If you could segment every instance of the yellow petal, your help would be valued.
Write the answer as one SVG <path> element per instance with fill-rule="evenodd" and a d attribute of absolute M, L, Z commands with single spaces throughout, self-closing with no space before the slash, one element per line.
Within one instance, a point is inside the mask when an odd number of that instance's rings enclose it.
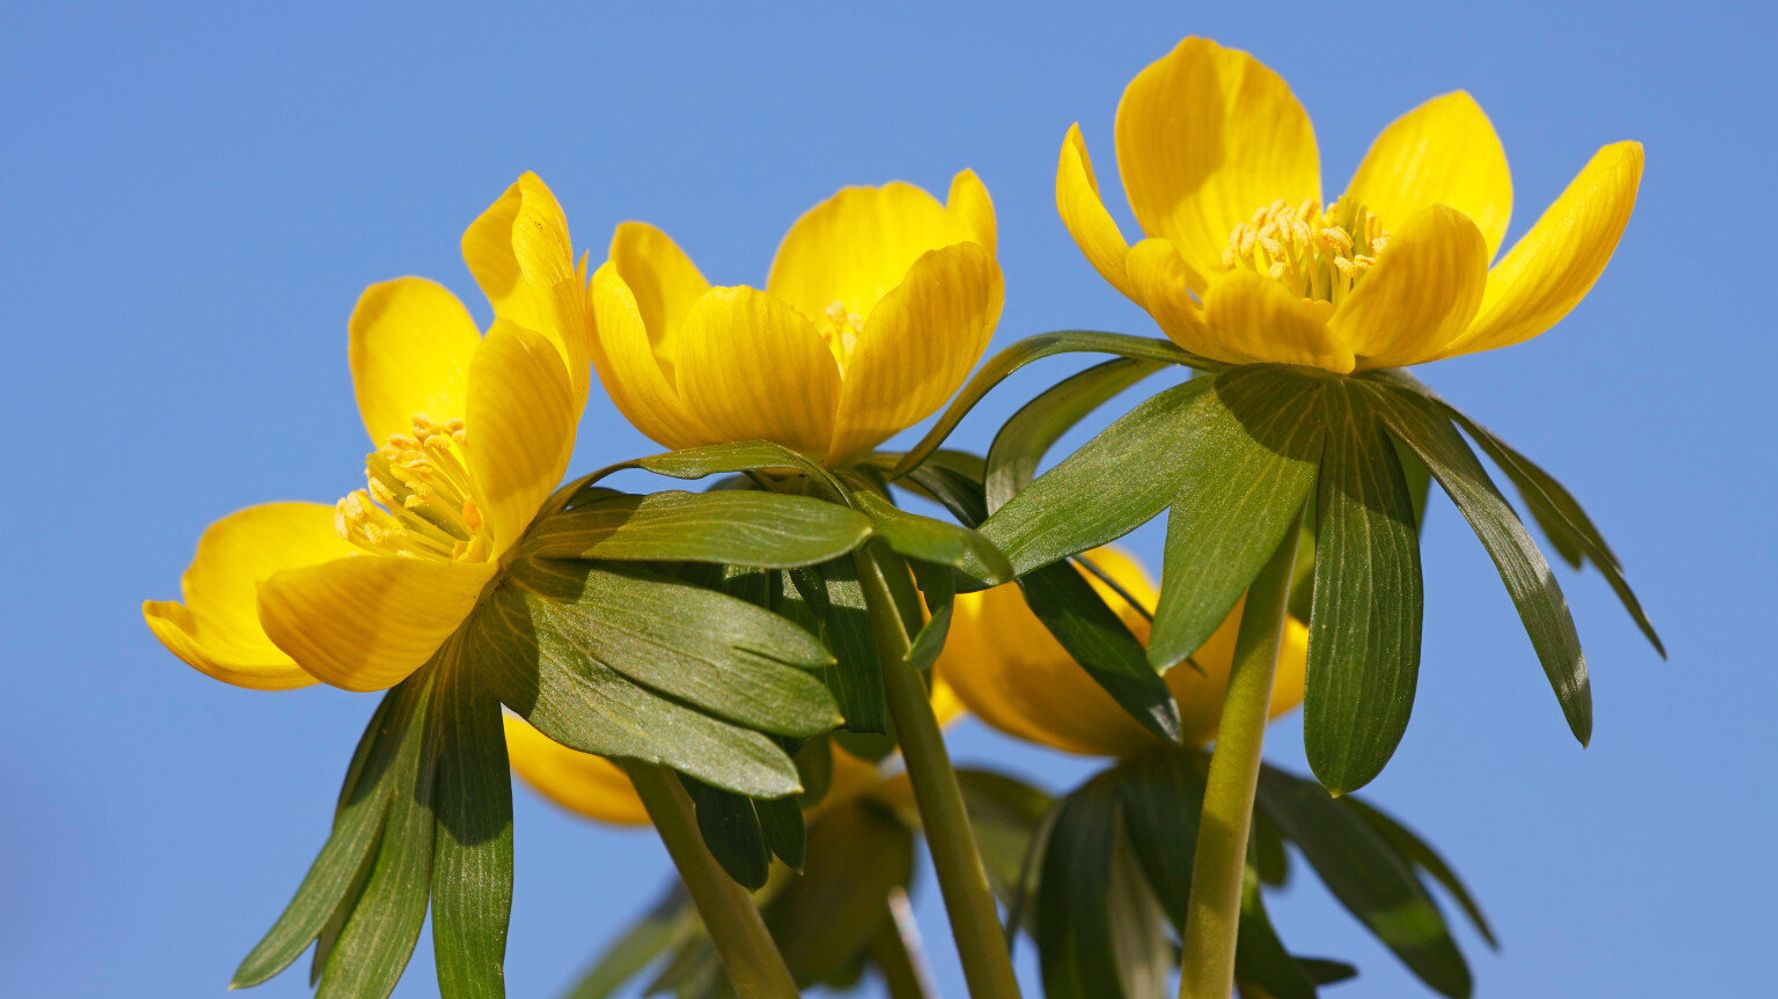
<path fill-rule="evenodd" d="M 472 361 L 469 377 L 465 451 L 468 465 L 494 544 L 493 557 L 498 557 L 520 538 L 544 500 L 561 481 L 572 453 L 580 410 L 561 357 L 547 338 L 498 318 Z"/>
<path fill-rule="evenodd" d="M 984 184 L 973 170 L 965 169 L 955 174 L 947 196 L 946 211 L 955 219 L 958 226 L 973 241 L 980 244 L 990 255 L 997 253 L 997 221 L 992 201 Z"/>
<path fill-rule="evenodd" d="M 668 382 L 672 382 L 681 348 L 680 340 L 685 318 L 693 303 L 710 288 L 710 284 L 686 254 L 660 229 L 644 223 L 626 222 L 616 227 L 609 251 L 611 261 L 635 300 L 646 330 L 651 349 Z"/>
<path fill-rule="evenodd" d="M 1584 297 L 1605 268 L 1632 213 L 1645 160 L 1641 143 L 1626 141 L 1602 148 L 1537 222 L 1490 272 L 1481 307 L 1468 332 L 1442 351 L 1443 357 L 1492 349 L 1528 340 L 1555 325 Z"/>
<path fill-rule="evenodd" d="M 990 341 L 1002 308 L 1004 293 L 1002 274 L 990 252 L 973 241 L 926 253 L 913 264 L 902 283 L 883 298 L 870 314 L 845 364 L 832 441 L 827 451 L 827 464 L 837 466 L 936 411 L 962 384 Z"/>
<path fill-rule="evenodd" d="M 349 358 L 360 414 L 374 445 L 381 448 L 392 435 L 412 433 L 412 417 L 423 414 L 439 423 L 462 418 L 466 411 L 466 388 L 470 360 L 482 338 L 470 313 L 451 292 L 434 282 L 414 276 L 372 285 L 361 296 L 349 321 Z"/>
<path fill-rule="evenodd" d="M 199 670 L 226 683 L 257 689 L 288 689 L 316 682 L 266 636 L 257 614 L 257 584 L 281 570 L 310 565 L 350 555 L 357 550 L 334 531 L 334 507 L 311 503 L 285 502 L 259 505 L 230 514 L 211 525 L 200 538 L 195 556 L 181 579 L 182 601 L 146 601 L 142 609 L 149 628 L 172 653 Z"/>
<path fill-rule="evenodd" d="M 1360 368 L 1405 366 L 1435 356 L 1439 349 L 1466 329 L 1481 301 L 1487 281 L 1488 252 L 1481 233 L 1468 217 L 1444 205 L 1434 205 L 1418 210 L 1391 236 L 1377 263 L 1361 279 L 1328 320 L 1329 329 L 1357 356 Z"/>
<path fill-rule="evenodd" d="M 268 637 L 316 679 L 348 690 L 367 691 L 391 688 L 421 666 L 467 617 L 496 566 L 490 562 L 439 561 L 363 554 L 275 573 L 258 586 L 258 615 Z"/>
<path fill-rule="evenodd" d="M 1203 357 L 1234 363 L 1247 363 L 1258 359 L 1235 351 L 1207 326 L 1203 308 L 1188 289 L 1198 280 L 1168 239 L 1146 238 L 1129 250 L 1125 265 L 1132 296 L 1155 320 L 1170 339 L 1184 349 Z"/>
<path fill-rule="evenodd" d="M 1178 664 L 1165 677 L 1180 709 L 1182 731 L 1187 745 L 1202 745 L 1214 740 L 1227 690 L 1243 602 L 1239 602 L 1219 628 L 1190 658 L 1191 662 Z M 1289 618 L 1283 632 L 1268 717 L 1274 719 L 1298 706 L 1304 694 L 1308 632 L 1302 622 Z"/>
<path fill-rule="evenodd" d="M 1207 293 L 1205 303 L 1206 322 L 1215 332 L 1225 356 L 1245 357 L 1260 361 L 1311 366 L 1346 374 L 1353 369 L 1354 359 L 1350 350 L 1332 336 L 1324 320 L 1331 309 L 1328 303 L 1305 301 L 1276 281 L 1241 269 L 1216 278 Z"/>
<path fill-rule="evenodd" d="M 1060 153 L 1056 184 L 1057 208 L 1066 227 L 1093 267 L 1111 284 L 1128 297 L 1136 297 L 1126 270 L 1125 258 L 1130 248 L 1128 242 L 1104 205 L 1083 137 L 1077 123 L 1070 126 Z"/>
<path fill-rule="evenodd" d="M 592 359 L 611 401 L 635 427 L 665 447 L 674 449 L 712 441 L 716 438 L 683 403 L 675 386 L 675 373 L 664 370 L 651 341 L 651 335 L 637 297 L 613 259 L 593 273 L 590 292 L 596 332 Z M 674 328 L 675 359 L 684 334 L 682 317 Z M 663 300 L 663 314 L 672 314 Z M 653 280 L 651 273 L 637 280 Z"/>
<path fill-rule="evenodd" d="M 597 821 L 622 825 L 647 825 L 650 820 L 624 769 L 605 758 L 572 750 L 555 742 L 521 719 L 509 715 L 504 717 L 507 750 L 512 770 L 530 786 L 557 805 Z"/>
<path fill-rule="evenodd" d="M 461 244 L 466 264 L 494 308 L 495 316 L 543 334 L 560 350 L 578 396 L 584 396 L 591 337 L 584 286 L 575 265 L 566 219 L 552 192 L 537 175 L 527 172 L 466 229 Z"/>
<path fill-rule="evenodd" d="M 1207 39 L 1188 37 L 1166 56 L 1145 68 L 1126 88 L 1115 119 L 1118 168 L 1134 212 L 1146 235 L 1168 237 L 1197 273 L 1205 275 L 1217 267 L 1234 227 L 1279 198 L 1291 204 L 1320 197 L 1318 150 L 1309 117 L 1283 79 L 1246 52 L 1224 48 Z"/>
<path fill-rule="evenodd" d="M 692 413 L 721 441 L 766 439 L 820 458 L 827 453 L 840 393 L 840 375 L 832 351 L 804 314 L 770 294 L 746 287 L 717 287 L 695 302 L 686 320 L 684 352 L 678 372 L 679 393 Z"/>
<path fill-rule="evenodd" d="M 1505 153 L 1490 120 L 1470 95 L 1460 91 L 1433 98 L 1394 121 L 1377 136 L 1342 197 L 1356 199 L 1376 213 L 1391 230 L 1417 211 L 1435 204 L 1444 204 L 1471 218 L 1483 236 L 1488 260 L 1498 252 L 1508 226 L 1512 203 L 1512 184 Z"/>
<path fill-rule="evenodd" d="M 952 187 L 967 203 L 953 212 L 922 189 L 903 182 L 893 182 L 879 187 L 847 187 L 807 212 L 793 224 L 780 246 L 769 272 L 766 290 L 817 322 L 835 303 L 856 316 L 868 316 L 881 297 L 900 284 L 915 261 L 925 252 L 962 242 L 977 241 L 984 207 L 975 200 L 980 183 Z M 986 191 L 980 191 L 980 202 L 986 202 Z"/>

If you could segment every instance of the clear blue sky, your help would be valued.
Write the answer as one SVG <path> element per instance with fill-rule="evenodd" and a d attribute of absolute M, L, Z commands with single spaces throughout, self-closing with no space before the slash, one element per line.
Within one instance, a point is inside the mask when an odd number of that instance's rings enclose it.
<path fill-rule="evenodd" d="M 1313 116 L 1334 191 L 1379 126 L 1431 94 L 1467 87 L 1492 115 L 1514 167 L 1516 236 L 1600 144 L 1627 136 L 1646 143 L 1649 163 L 1636 215 L 1606 277 L 1564 326 L 1525 347 L 1426 367 L 1421 376 L 1564 478 L 1605 528 L 1673 650 L 1668 664 L 1649 651 L 1596 575 L 1565 580 L 1594 670 L 1598 725 L 1591 750 L 1573 744 L 1484 553 L 1446 505 L 1427 526 L 1427 635 L 1418 707 L 1396 759 L 1368 793 L 1438 841 L 1479 892 L 1506 945 L 1493 957 L 1470 936 L 1481 996 L 1742 994 L 1770 986 L 1775 671 L 1766 643 L 1775 586 L 1772 246 L 1777 24 L 1770 5 L 1689 2 L 1656 16 L 1632 5 L 1501 4 L 1460 16 L 1451 5 L 1168 5 L 858 6 L 769 15 L 663 3 L 421 14 L 293 5 L 6 5 L 0 11 L 0 273 L 10 334 L 0 378 L 6 556 L 0 575 L 0 657 L 8 677 L 0 759 L 0 981 L 16 996 L 219 997 L 235 962 L 270 923 L 321 841 L 337 779 L 374 700 L 327 690 L 262 695 L 213 683 L 165 654 L 140 622 L 139 600 L 171 596 L 199 533 L 216 516 L 266 498 L 332 499 L 355 485 L 364 446 L 345 366 L 345 318 L 364 284 L 408 272 L 474 291 L 456 251 L 460 229 L 522 169 L 538 170 L 564 201 L 579 246 L 602 247 L 616 221 L 642 217 L 667 227 L 719 283 L 759 282 L 785 225 L 840 184 L 904 178 L 939 189 L 960 166 L 979 170 L 998 204 L 1008 299 L 996 346 L 1047 328 L 1153 329 L 1088 268 L 1056 218 L 1051 194 L 1058 143 L 1078 118 L 1110 184 L 1112 112 L 1125 81 L 1189 32 L 1253 50 L 1290 80 Z M 657 890 L 667 872 L 652 834 L 597 831 L 521 793 L 510 977 L 514 997 L 549 996 Z M 1407 976 L 1306 881 L 1275 912 L 1296 949 L 1353 958 L 1366 977 L 1337 995 L 1412 995 Z M 955 749 L 1063 787 L 1087 768 L 967 728 Z M 577 462 L 581 469 L 650 449 L 599 396 L 589 405 Z M 977 449 L 1016 403 L 1070 369 L 1057 363 L 997 393 L 959 438 Z M 1301 765 L 1299 720 L 1275 728 L 1272 758 Z M 429 942 L 399 994 L 431 995 Z M 953 957 L 937 942 L 932 955 L 945 994 L 962 992 Z M 932 940 L 944 937 L 930 884 L 918 908 Z M 1132 544 L 1157 561 L 1160 533 L 1150 526 Z M 304 995 L 294 974 L 255 994 Z"/>

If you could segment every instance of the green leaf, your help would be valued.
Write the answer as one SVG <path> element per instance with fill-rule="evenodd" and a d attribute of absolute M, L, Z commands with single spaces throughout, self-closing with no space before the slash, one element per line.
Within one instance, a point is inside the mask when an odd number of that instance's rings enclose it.
<path fill-rule="evenodd" d="M 796 983 L 805 987 L 833 976 L 863 951 L 873 935 L 891 918 L 886 902 L 892 890 L 906 887 L 912 875 L 914 845 L 912 832 L 869 802 L 855 801 L 827 810 L 809 827 L 807 872 L 795 878 L 765 906 L 762 914 Z"/>
<path fill-rule="evenodd" d="M 891 478 L 899 478 L 909 473 L 938 448 L 968 412 L 993 388 L 1015 371 L 1036 360 L 1067 353 L 1105 353 L 1132 359 L 1193 366 L 1205 370 L 1221 368 L 1220 364 L 1188 353 L 1166 340 L 1092 331 L 1057 331 L 1028 337 L 1009 346 L 983 364 L 924 438 L 902 458 L 891 473 Z"/>
<path fill-rule="evenodd" d="M 579 498 L 571 508 L 543 519 L 527 534 L 526 553 L 533 557 L 566 557 L 634 561 L 694 561 L 776 568 L 810 565 L 845 555 L 870 536 L 871 521 L 852 509 L 824 500 L 752 490 L 732 490 L 702 493 L 668 491 L 642 496 L 592 489 L 592 499 Z"/>
<path fill-rule="evenodd" d="M 511 782 L 499 701 L 477 681 L 474 664 L 459 659 L 446 663 L 432 702 L 432 732 L 438 763 L 434 810 L 437 819 L 432 878 L 433 943 L 440 993 L 446 999 L 499 999 L 505 995 L 503 964 L 512 898 L 513 862 Z"/>
<path fill-rule="evenodd" d="M 1313 487 L 1321 455 L 1323 431 L 1316 394 L 1328 380 L 1271 366 L 1228 369 L 1214 378 L 1214 391 L 1201 395 L 1195 429 L 1171 458 L 1185 481 L 1171 503 L 1163 572 L 1163 582 L 1147 652 L 1151 662 L 1163 668 L 1188 658 L 1216 630 L 1295 521 Z"/>
<path fill-rule="evenodd" d="M 701 926 L 696 910 L 683 890 L 676 885 L 663 900 L 633 924 L 606 949 L 562 999 L 607 999 L 626 983 L 654 963 L 660 956 L 689 938 Z"/>
<path fill-rule="evenodd" d="M 1403 961 L 1425 984 L 1446 996 L 1466 997 L 1473 987 L 1469 970 L 1439 911 L 1409 867 L 1368 824 L 1333 799 L 1322 787 L 1265 765 L 1258 783 L 1258 806 L 1295 843 L 1333 895 Z"/>
<path fill-rule="evenodd" d="M 1404 859 L 1430 876 L 1450 893 L 1490 947 L 1498 948 L 1498 942 L 1477 901 L 1446 861 L 1427 843 L 1405 826 L 1380 810 L 1356 797 L 1350 796 L 1339 799 L 1342 805 L 1358 814 Z"/>
<path fill-rule="evenodd" d="M 770 853 L 751 800 L 682 776 L 681 780 L 694 804 L 697 822 L 704 841 L 713 856 L 736 882 L 751 890 L 757 890 L 765 885 L 769 871 Z"/>
<path fill-rule="evenodd" d="M 1113 841 L 1106 903 L 1108 923 L 1121 986 L 1127 999 L 1169 999 L 1167 980 L 1178 960 L 1176 950 L 1166 932 L 1167 918 L 1153 894 L 1139 862 L 1132 851 L 1125 831 L 1120 826 Z"/>
<path fill-rule="evenodd" d="M 1273 999 L 1313 999 L 1317 995 L 1316 984 L 1285 948 L 1269 918 L 1260 889 L 1261 880 L 1256 867 L 1250 864 L 1244 871 L 1241 906 L 1237 930 L 1236 977 L 1239 982 L 1257 986 Z"/>
<path fill-rule="evenodd" d="M 1119 358 L 1095 366 L 1068 378 L 1040 394 L 1014 414 L 998 431 L 988 452 L 983 481 L 988 510 L 997 510 L 1032 481 L 1038 466 L 1058 438 L 1115 395 L 1165 366 L 1162 362 Z"/>
<path fill-rule="evenodd" d="M 644 458 L 618 467 L 639 467 L 658 474 L 681 479 L 698 479 L 714 474 L 757 471 L 770 472 L 792 471 L 806 477 L 836 498 L 843 497 L 843 490 L 824 468 L 804 455 L 769 441 L 761 440 L 696 446 Z"/>
<path fill-rule="evenodd" d="M 963 525 L 978 529 L 987 516 L 982 483 L 982 460 L 976 456 L 941 449 L 895 484 L 940 505 Z"/>
<path fill-rule="evenodd" d="M 764 841 L 771 853 L 793 870 L 800 871 L 804 868 L 806 855 L 806 829 L 801 804 L 801 796 L 752 800 Z"/>
<path fill-rule="evenodd" d="M 1542 553 L 1445 413 L 1420 394 L 1401 389 L 1391 390 L 1379 382 L 1358 382 L 1369 387 L 1390 431 L 1420 457 L 1467 520 L 1489 553 L 1515 605 L 1574 735 L 1584 745 L 1589 741 L 1592 727 L 1592 704 L 1587 667 L 1568 606 Z"/>
<path fill-rule="evenodd" d="M 515 564 L 512 576 L 471 618 L 467 632 L 467 654 L 502 701 L 555 741 L 580 751 L 666 766 L 728 790 L 766 798 L 794 794 L 800 789 L 793 763 L 769 736 L 725 722 L 634 682 L 587 647 L 605 624 L 604 610 L 611 609 L 620 621 L 635 610 L 610 607 L 607 574 L 587 563 L 548 562 L 555 577 L 538 569 L 543 563 Z M 792 625 L 741 601 L 689 587 L 701 596 L 671 611 L 679 626 L 668 638 L 694 661 L 703 661 L 715 688 L 776 678 L 755 645 L 759 629 L 795 629 Z M 796 648 L 808 638 L 785 635 L 784 648 Z M 629 592 L 640 580 L 630 576 L 614 592 Z M 639 645 L 633 653 L 653 656 L 658 652 Z M 588 600 L 574 604 L 576 586 Z"/>
<path fill-rule="evenodd" d="M 1205 431 L 1212 383 L 1206 379 L 1196 379 L 1166 390 L 1141 403 L 1006 502 L 979 529 L 1008 558 L 1019 575 L 1115 539 L 1153 518 L 1176 496 L 1192 469 L 1178 458 Z"/>
<path fill-rule="evenodd" d="M 430 699 L 437 672 L 432 666 L 456 653 L 454 639 L 426 666 L 404 681 L 417 705 L 406 718 L 395 759 L 387 771 L 388 811 L 370 877 L 345 921 L 321 975 L 316 999 L 385 999 L 393 990 L 411 957 L 426 916 L 433 869 L 435 821 L 433 809 L 438 747 L 429 736 Z"/>
<path fill-rule="evenodd" d="M 1009 776 L 986 770 L 963 768 L 956 771 L 956 778 L 991 886 L 1003 902 L 1009 905 L 1017 893 L 1028 855 L 1039 827 L 1053 803 L 1051 796 L 1042 790 Z"/>
<path fill-rule="evenodd" d="M 880 666 L 867 607 L 854 560 L 842 558 L 811 569 L 796 570 L 789 574 L 795 589 L 821 623 L 819 637 L 831 650 L 838 664 L 820 674 L 844 718 L 847 732 L 885 732 L 888 724 Z"/>
<path fill-rule="evenodd" d="M 290 965 L 321 935 L 336 912 L 356 898 L 362 874 L 375 854 L 377 841 L 387 811 L 388 793 L 383 781 L 397 757 L 402 738 L 419 709 L 414 687 L 402 686 L 384 695 L 358 744 L 341 792 L 330 835 L 280 918 L 237 968 L 229 987 L 236 989 L 262 984 Z"/>
<path fill-rule="evenodd" d="M 1316 553 L 1304 707 L 1305 744 L 1312 771 L 1330 791 L 1343 794 L 1366 784 L 1380 772 L 1402 738 L 1412 709 L 1420 657 L 1423 602 L 1419 546 L 1412 501 L 1391 441 L 1365 402 L 1337 382 L 1321 393 L 1326 407 L 1326 432 L 1317 503 Z"/>
<path fill-rule="evenodd" d="M 1108 906 L 1113 843 L 1118 827 L 1117 797 L 1102 783 L 1095 780 L 1069 795 L 1059 805 L 1046 849 L 1037 899 L 1037 938 L 1044 994 L 1051 999 L 1123 999 L 1124 995 Z"/>
<path fill-rule="evenodd" d="M 875 536 L 895 552 L 911 559 L 956 568 L 988 586 L 1010 581 L 1013 575 L 1012 567 L 1002 553 L 989 541 L 972 529 L 904 511 L 872 491 L 858 490 L 852 495 L 858 506 L 872 520 Z"/>
<path fill-rule="evenodd" d="M 1172 750 L 1150 754 L 1118 769 L 1117 784 L 1130 845 L 1166 915 L 1182 933 L 1185 925 L 1205 782 L 1202 764 L 1192 755 Z"/>

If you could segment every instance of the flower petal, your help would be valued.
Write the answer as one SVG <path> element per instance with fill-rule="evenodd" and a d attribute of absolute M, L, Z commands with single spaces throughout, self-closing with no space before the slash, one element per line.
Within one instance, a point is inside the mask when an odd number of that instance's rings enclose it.
<path fill-rule="evenodd" d="M 1104 205 L 1079 124 L 1070 126 L 1060 153 L 1056 183 L 1057 208 L 1066 227 L 1093 267 L 1111 284 L 1128 297 L 1136 298 L 1126 271 L 1125 258 L 1129 251 L 1129 243 Z"/>
<path fill-rule="evenodd" d="M 991 256 L 997 252 L 997 220 L 992 201 L 984 184 L 974 170 L 964 169 L 955 175 L 947 195 L 946 211 L 973 242 L 979 243 Z"/>
<path fill-rule="evenodd" d="M 1483 234 L 1488 260 L 1498 252 L 1508 226 L 1512 204 L 1512 182 L 1504 149 L 1489 119 L 1469 93 L 1458 91 L 1429 100 L 1391 123 L 1376 137 L 1342 198 L 1355 199 L 1374 211 L 1391 230 L 1417 211 L 1434 204 L 1444 204 L 1469 217 Z"/>
<path fill-rule="evenodd" d="M 357 550 L 334 531 L 334 507 L 315 503 L 283 502 L 249 507 L 217 520 L 202 534 L 193 560 L 181 579 L 182 601 L 146 601 L 142 608 L 148 626 L 169 650 L 196 669 L 227 683 L 255 689 L 288 689 L 316 682 L 266 636 L 257 614 L 257 583 L 282 570 L 324 562 L 353 554 Z"/>
<path fill-rule="evenodd" d="M 1492 269 L 1482 303 L 1470 330 L 1447 347 L 1441 356 L 1469 353 L 1511 345 L 1534 337 L 1556 324 L 1586 295 L 1610 259 L 1633 210 L 1645 160 L 1641 143 L 1626 141 L 1601 148 L 1538 221 Z"/>
<path fill-rule="evenodd" d="M 671 384 L 681 349 L 680 341 L 685 318 L 693 303 L 710 288 L 710 284 L 691 260 L 664 231 L 645 223 L 627 222 L 616 227 L 609 250 L 611 262 L 636 301 L 654 357 Z"/>
<path fill-rule="evenodd" d="M 436 561 L 389 556 L 359 555 L 277 572 L 258 585 L 258 616 L 268 637 L 310 675 L 334 686 L 360 692 L 391 688 L 422 665 L 465 619 L 497 567 L 491 562 Z"/>
<path fill-rule="evenodd" d="M 1235 363 L 1247 363 L 1258 359 L 1231 350 L 1206 323 L 1203 308 L 1189 290 L 1198 279 L 1168 239 L 1155 237 L 1143 240 L 1130 250 L 1124 263 L 1133 298 L 1155 319 L 1167 336 L 1182 348 L 1203 357 Z"/>
<path fill-rule="evenodd" d="M 521 719 L 508 715 L 503 717 L 508 755 L 512 770 L 538 792 L 561 807 L 597 821 L 621 825 L 647 825 L 651 820 L 627 775 L 620 766 L 602 757 L 577 751 L 558 744 Z"/>
<path fill-rule="evenodd" d="M 469 469 L 493 539 L 493 558 L 507 551 L 522 535 L 544 500 L 561 481 L 573 449 L 580 410 L 566 369 L 550 341 L 538 333 L 498 318 L 472 361 L 469 376 L 465 450 Z"/>
<path fill-rule="evenodd" d="M 591 337 L 584 285 L 575 265 L 566 219 L 552 192 L 536 174 L 527 171 L 467 229 L 461 241 L 464 260 L 494 308 L 495 316 L 543 334 L 561 350 L 578 395 L 584 396 Z"/>
<path fill-rule="evenodd" d="M 766 439 L 817 457 L 827 454 L 842 382 L 833 354 L 818 331 L 801 312 L 772 295 L 748 287 L 716 287 L 695 302 L 686 319 L 684 351 L 678 373 L 678 391 L 688 408 L 721 442 Z"/>
<path fill-rule="evenodd" d="M 675 373 L 663 369 L 637 297 L 613 258 L 593 273 L 590 293 L 596 328 L 592 360 L 613 403 L 634 426 L 665 447 L 676 449 L 716 439 L 682 401 L 675 386 Z M 676 363 L 684 335 L 682 316 L 674 327 L 674 355 Z M 660 299 L 663 315 L 673 315 L 664 297 Z M 638 278 L 639 283 L 649 282 L 657 276 L 651 272 Z"/>
<path fill-rule="evenodd" d="M 880 298 L 900 284 L 913 264 L 925 252 L 962 242 L 978 241 L 985 221 L 991 227 L 992 210 L 978 181 L 971 185 L 960 173 L 952 194 L 962 196 L 958 205 L 948 209 L 927 192 L 911 184 L 896 181 L 879 187 L 847 187 L 808 211 L 794 223 L 781 244 L 770 269 L 766 290 L 817 322 L 836 302 L 853 315 L 868 316 Z"/>
<path fill-rule="evenodd" d="M 408 277 L 369 286 L 360 298 L 349 321 L 349 358 L 360 414 L 374 445 L 381 448 L 393 434 L 410 434 L 412 417 L 422 414 L 439 422 L 462 418 L 466 410 L 467 377 L 471 359 L 481 341 L 480 332 L 467 309 L 448 289 L 427 279 Z"/>
<path fill-rule="evenodd" d="M 1318 150 L 1308 115 L 1283 79 L 1246 52 L 1222 47 L 1207 39 L 1188 37 L 1166 56 L 1145 68 L 1126 88 L 1115 119 L 1118 168 L 1134 212 L 1146 235 L 1169 237 L 1195 271 L 1206 276 L 1218 264 L 1234 227 L 1279 198 L 1291 203 L 1320 198 Z"/>
<path fill-rule="evenodd" d="M 979 243 L 960 243 L 922 255 L 908 271 L 905 280 L 877 304 L 846 361 L 827 463 L 834 466 L 872 447 L 937 410 L 960 387 L 987 346 L 1001 312 L 1004 296 L 1003 278 L 994 257 Z"/>
<path fill-rule="evenodd" d="M 1377 262 L 1327 320 L 1330 329 L 1357 357 L 1360 368 L 1402 367 L 1437 355 L 1437 350 L 1465 330 L 1479 305 L 1487 282 L 1488 251 L 1482 235 L 1469 217 L 1441 204 L 1418 209 L 1391 237 Z"/>
<path fill-rule="evenodd" d="M 1328 303 L 1305 301 L 1276 281 L 1241 269 L 1216 278 L 1207 292 L 1205 303 L 1206 323 L 1215 331 L 1225 355 L 1267 362 L 1305 365 L 1348 374 L 1355 364 L 1351 351 L 1332 336 L 1325 323 Z"/>

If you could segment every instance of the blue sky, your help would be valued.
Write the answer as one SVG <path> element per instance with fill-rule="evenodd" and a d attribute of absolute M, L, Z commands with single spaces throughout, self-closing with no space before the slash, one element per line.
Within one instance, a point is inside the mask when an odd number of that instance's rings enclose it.
<path fill-rule="evenodd" d="M 210 682 L 163 652 L 140 623 L 139 600 L 171 596 L 202 527 L 236 507 L 277 497 L 330 500 L 355 485 L 365 448 L 345 367 L 345 319 L 364 284 L 410 272 L 474 294 L 456 250 L 460 229 L 522 169 L 538 170 L 564 201 L 578 245 L 597 249 L 627 217 L 664 225 L 719 283 L 761 282 L 778 238 L 794 216 L 842 184 L 904 178 L 939 190 L 961 166 L 978 170 L 997 201 L 1008 298 L 995 346 L 1044 329 L 1083 326 L 1151 334 L 1153 326 L 1092 273 L 1056 219 L 1051 190 L 1060 137 L 1078 119 L 1112 186 L 1111 115 L 1126 80 L 1189 32 L 1250 49 L 1289 79 L 1313 116 L 1334 191 L 1380 126 L 1429 95 L 1466 87 L 1491 114 L 1514 167 L 1517 236 L 1600 144 L 1640 138 L 1649 162 L 1636 214 L 1610 271 L 1566 324 L 1522 348 L 1431 365 L 1420 375 L 1563 478 L 1607 531 L 1673 652 L 1665 664 L 1647 648 L 1596 575 L 1564 579 L 1593 666 L 1598 725 L 1590 750 L 1574 745 L 1484 553 L 1447 505 L 1435 505 L 1426 531 L 1427 634 L 1418 705 L 1400 752 L 1367 794 L 1435 839 L 1475 887 L 1505 943 L 1497 956 L 1469 936 L 1480 996 L 1737 994 L 1768 985 L 1775 731 L 1778 685 L 1764 641 L 1777 578 L 1771 264 L 1764 241 L 1778 154 L 1771 126 L 1778 16 L 1768 4 L 1671 6 L 1502 4 L 1459 14 L 1453 5 L 1197 5 L 837 6 L 765 13 L 675 4 L 403 12 L 310 5 L 5 5 L 0 18 L 0 267 L 13 343 L 0 370 L 7 559 L 0 575 L 0 654 L 9 678 L 0 752 L 0 977 L 16 995 L 176 997 L 219 995 L 234 964 L 274 917 L 322 839 L 333 791 L 373 699 L 320 689 L 272 696 Z M 512 995 L 548 996 L 657 891 L 668 871 L 652 834 L 594 830 L 520 792 Z M 1305 880 L 1274 911 L 1296 949 L 1351 958 L 1366 976 L 1337 995 L 1414 994 L 1406 974 Z M 1065 787 L 1089 767 L 968 728 L 957 732 L 954 752 Z M 582 469 L 652 449 L 595 393 L 576 460 Z M 998 391 L 957 438 L 978 449 L 1016 404 L 1071 369 L 1058 361 Z M 942 990 L 962 992 L 931 884 L 917 902 Z M 1300 721 L 1275 726 L 1268 755 L 1301 766 Z M 433 993 L 426 949 L 399 995 Z M 259 989 L 266 998 L 306 993 L 294 974 Z M 1160 532 L 1149 526 L 1130 544 L 1158 563 Z"/>

